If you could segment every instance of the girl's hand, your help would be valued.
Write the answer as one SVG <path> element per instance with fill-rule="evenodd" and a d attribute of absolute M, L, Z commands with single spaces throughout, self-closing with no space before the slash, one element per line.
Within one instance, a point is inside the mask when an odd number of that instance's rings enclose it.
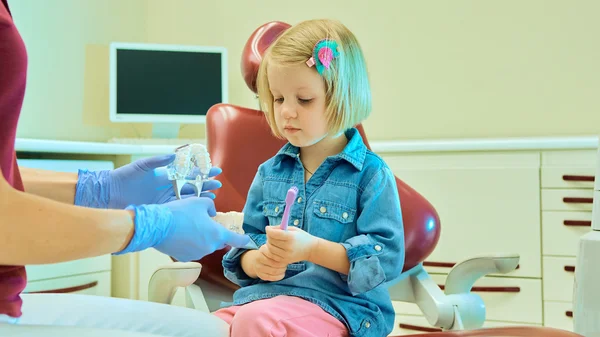
<path fill-rule="evenodd" d="M 318 244 L 319 239 L 300 229 L 295 227 L 288 227 L 287 231 L 281 230 L 279 226 L 266 226 L 267 241 L 265 254 L 272 260 L 287 265 L 297 262 L 310 260 L 312 252 Z"/>
<path fill-rule="evenodd" d="M 287 268 L 287 264 L 275 261 L 267 256 L 270 255 L 267 245 L 262 245 L 258 251 L 256 251 L 256 256 L 254 260 L 254 271 L 257 277 L 265 281 L 277 281 L 281 280 L 285 277 L 285 273 Z"/>

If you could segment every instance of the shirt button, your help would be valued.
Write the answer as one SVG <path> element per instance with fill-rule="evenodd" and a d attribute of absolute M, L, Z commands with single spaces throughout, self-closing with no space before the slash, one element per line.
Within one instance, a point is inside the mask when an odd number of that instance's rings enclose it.
<path fill-rule="evenodd" d="M 371 325 L 370 322 L 367 321 L 365 324 L 365 326 L 367 329 L 370 328 Z"/>
<path fill-rule="evenodd" d="M 375 245 L 374 248 L 376 251 L 381 251 L 382 247 L 379 245 Z"/>
<path fill-rule="evenodd" d="M 321 213 L 325 213 L 327 211 L 326 207 L 322 206 L 321 205 L 320 210 Z"/>
<path fill-rule="evenodd" d="M 277 205 L 274 210 L 276 211 L 274 212 L 278 212 L 279 211 L 279 207 Z"/>
<path fill-rule="evenodd" d="M 297 200 L 298 203 L 301 203 L 302 201 L 302 197 L 299 197 Z"/>
<path fill-rule="evenodd" d="M 346 219 L 348 218 L 348 213 L 346 212 L 345 211 L 342 215 L 343 218 Z"/>
<path fill-rule="evenodd" d="M 293 224 L 296 226 L 298 226 L 299 222 L 299 220 L 297 219 L 295 220 L 294 220 Z"/>

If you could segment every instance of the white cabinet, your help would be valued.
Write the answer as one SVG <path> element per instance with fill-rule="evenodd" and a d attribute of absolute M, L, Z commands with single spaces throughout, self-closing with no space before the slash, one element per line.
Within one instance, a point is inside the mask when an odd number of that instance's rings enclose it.
<path fill-rule="evenodd" d="M 571 302 L 559 301 L 548 301 L 544 300 L 544 313 L 545 319 L 544 326 L 566 330 L 573 331 L 573 307 Z"/>
<path fill-rule="evenodd" d="M 573 330 L 572 307 L 574 274 L 579 241 L 580 237 L 589 231 L 591 227 L 594 182 L 597 162 L 595 149 L 594 150 L 546 151 L 541 153 L 542 201 L 542 235 L 544 307 L 544 325 L 557 328 L 569 330 Z"/>
<path fill-rule="evenodd" d="M 572 211 L 568 212 L 560 211 L 542 211 L 542 251 L 545 256 L 576 256 L 578 248 L 579 240 L 582 236 L 590 230 L 591 226 L 592 213 L 588 211 Z"/>
<path fill-rule="evenodd" d="M 381 155 L 396 175 L 428 199 L 439 213 L 441 225 L 441 236 L 437 247 L 423 264 L 436 282 L 442 284 L 447 273 L 454 264 L 467 258 L 488 253 L 518 253 L 520 257 L 519 269 L 505 275 L 490 275 L 478 281 L 474 290 L 482 296 L 486 305 L 487 317 L 486 325 L 495 324 L 543 325 L 572 330 L 572 302 L 575 262 L 580 237 L 590 230 L 596 156 L 596 150 L 560 150 L 562 151 L 464 152 L 390 154 Z M 398 322 L 395 327 L 398 334 L 432 331 L 415 304 L 394 303 Z"/>
<path fill-rule="evenodd" d="M 81 293 L 105 296 L 111 296 L 111 259 L 109 255 L 60 263 L 41 265 L 30 265 L 26 267 L 28 282 L 24 292 L 29 293 L 35 292 L 40 293 Z"/>
<path fill-rule="evenodd" d="M 441 237 L 435 250 L 427 259 L 426 268 L 430 273 L 447 273 L 453 264 L 476 255 L 495 253 L 520 253 L 520 267 L 509 275 L 515 277 L 526 277 L 541 278 L 540 238 L 539 153 L 490 154 L 449 155 L 414 155 L 382 156 L 397 176 L 425 197 L 436 209 L 440 217 L 441 227 Z M 449 267 L 428 267 L 432 263 L 441 263 Z"/>
<path fill-rule="evenodd" d="M 501 277 L 488 276 L 478 281 L 474 290 L 483 298 L 486 305 L 487 317 L 486 325 L 543 325 L 542 279 L 540 217 L 540 152 L 499 153 L 407 154 L 382 156 L 395 174 L 421 194 L 435 207 L 440 217 L 441 233 L 439 243 L 424 264 L 434 281 L 442 286 L 452 265 L 473 256 L 498 253 L 520 253 L 520 264 L 518 269 Z M 417 305 L 402 303 L 394 303 L 397 315 L 404 321 L 403 328 L 396 326 L 399 332 L 427 331 L 420 322 L 423 318 Z"/>
<path fill-rule="evenodd" d="M 545 256 L 543 259 L 544 277 L 544 300 L 553 301 L 557 301 L 572 302 L 574 279 L 574 274 L 576 262 L 576 257 L 555 257 Z"/>
<path fill-rule="evenodd" d="M 58 293 L 81 294 L 105 296 L 110 297 L 111 295 L 111 271 L 105 271 L 88 274 L 84 274 L 70 275 L 63 277 L 33 281 L 29 281 L 23 293 Z"/>

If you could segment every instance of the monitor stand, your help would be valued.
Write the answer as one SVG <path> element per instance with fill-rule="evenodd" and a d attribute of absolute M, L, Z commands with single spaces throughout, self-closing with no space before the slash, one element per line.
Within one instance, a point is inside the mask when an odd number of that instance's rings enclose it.
<path fill-rule="evenodd" d="M 178 138 L 179 131 L 180 127 L 180 123 L 152 123 L 152 138 L 157 139 L 173 139 Z"/>

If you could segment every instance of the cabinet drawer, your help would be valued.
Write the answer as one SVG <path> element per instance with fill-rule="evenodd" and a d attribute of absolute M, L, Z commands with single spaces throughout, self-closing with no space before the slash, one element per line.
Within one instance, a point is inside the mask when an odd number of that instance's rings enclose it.
<path fill-rule="evenodd" d="M 500 277 L 492 277 L 488 276 L 481 279 L 475 283 L 473 292 L 481 296 L 486 307 L 486 319 L 493 321 L 514 322 L 538 324 L 542 324 L 542 284 L 540 279 L 527 279 Z M 406 303 L 394 301 L 393 303 L 396 314 L 405 315 L 421 315 L 421 311 L 416 304 Z M 431 275 L 431 277 L 438 285 L 443 285 L 445 281 L 446 275 Z M 487 289 L 478 290 L 478 287 L 484 287 Z"/>
<path fill-rule="evenodd" d="M 546 167 L 541 169 L 541 188 L 555 188 L 578 189 L 593 189 L 595 177 L 596 169 L 593 165 L 589 167 Z"/>
<path fill-rule="evenodd" d="M 539 167 L 497 167 L 459 168 L 407 169 L 386 158 L 397 176 L 421 194 L 436 208 L 441 220 L 442 234 L 435 249 L 424 264 L 430 273 L 447 273 L 454 264 L 474 256 L 500 252 L 520 254 L 520 268 L 511 272 L 508 276 L 541 278 L 541 257 Z"/>
<path fill-rule="evenodd" d="M 111 255 L 104 255 L 96 257 L 77 260 L 59 263 L 39 265 L 30 265 L 26 266 L 27 275 L 29 281 L 34 281 L 69 276 L 81 274 L 98 272 L 111 270 Z"/>
<path fill-rule="evenodd" d="M 573 331 L 572 305 L 570 302 L 544 301 L 544 311 L 545 313 L 544 326 L 561 329 L 569 331 Z"/>
<path fill-rule="evenodd" d="M 544 211 L 542 214 L 542 247 L 544 255 L 565 256 L 576 256 L 580 239 L 583 235 L 591 230 L 592 212 L 576 212 Z"/>
<path fill-rule="evenodd" d="M 394 329 L 390 335 L 391 336 L 405 335 L 422 334 L 429 332 L 438 332 L 442 330 L 431 326 L 424 316 L 420 316 L 400 315 L 396 315 L 394 326 Z M 509 326 L 541 326 L 541 324 L 530 324 L 495 321 L 488 321 L 484 322 L 483 328 L 487 328 Z"/>
<path fill-rule="evenodd" d="M 563 190 L 557 189 L 544 189 L 542 192 L 542 210 L 547 211 L 592 211 L 593 199 L 594 192 L 592 189 L 588 190 L 567 189 Z"/>
<path fill-rule="evenodd" d="M 95 295 L 111 297 L 111 272 L 99 272 L 97 273 L 85 274 L 81 275 L 44 280 L 29 282 L 25 288 L 24 293 L 71 293 Z"/>
<path fill-rule="evenodd" d="M 566 170 L 574 168 L 595 168 L 597 165 L 597 153 L 596 149 L 591 149 L 587 150 L 565 150 L 543 151 L 541 153 L 541 166 L 543 169 L 548 168 L 563 168 Z"/>
<path fill-rule="evenodd" d="M 576 258 L 554 257 L 543 257 L 543 278 L 544 300 L 571 302 L 573 297 L 574 274 L 576 263 Z"/>

